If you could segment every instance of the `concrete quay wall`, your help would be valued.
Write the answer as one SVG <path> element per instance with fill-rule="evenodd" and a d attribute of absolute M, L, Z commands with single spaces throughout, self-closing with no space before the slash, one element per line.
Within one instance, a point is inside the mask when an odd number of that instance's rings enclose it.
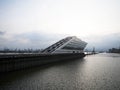
<path fill-rule="evenodd" d="M 38 55 L 26 55 L 22 56 L 18 55 L 19 56 L 15 55 L 9 56 L 4 56 L 3 58 L 3 55 L 1 59 L 0 57 L 0 73 L 2 72 L 6 72 L 18 70 L 32 67 L 39 66 L 45 64 L 59 61 L 70 60 L 84 57 L 86 55 L 83 53 L 74 53 L 76 54 L 72 53 L 74 54 L 54 54 Z"/>

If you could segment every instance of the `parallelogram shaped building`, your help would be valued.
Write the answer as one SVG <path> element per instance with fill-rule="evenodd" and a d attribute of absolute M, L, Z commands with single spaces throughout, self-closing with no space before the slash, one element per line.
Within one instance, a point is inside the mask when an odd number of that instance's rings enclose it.
<path fill-rule="evenodd" d="M 71 53 L 83 53 L 84 48 L 86 47 L 87 43 L 83 41 L 75 36 L 70 36 L 72 37 L 67 37 L 61 40 L 50 46 L 42 51 L 42 53 L 47 54 L 56 54 Z"/>

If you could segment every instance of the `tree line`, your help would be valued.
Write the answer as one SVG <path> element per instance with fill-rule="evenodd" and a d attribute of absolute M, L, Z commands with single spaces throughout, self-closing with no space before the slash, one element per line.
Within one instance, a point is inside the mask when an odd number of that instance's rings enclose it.
<path fill-rule="evenodd" d="M 0 50 L 0 53 L 39 53 L 44 49 L 29 49 L 31 48 L 25 49 L 17 49 L 19 48 L 13 49 L 5 48 L 2 50 Z"/>

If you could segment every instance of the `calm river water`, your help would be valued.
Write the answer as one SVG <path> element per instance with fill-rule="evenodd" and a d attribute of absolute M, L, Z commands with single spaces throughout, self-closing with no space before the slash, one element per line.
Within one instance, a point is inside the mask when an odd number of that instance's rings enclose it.
<path fill-rule="evenodd" d="M 24 70 L 13 72 L 8 73 L 10 74 L 0 75 L 0 90 L 120 90 L 120 54 L 111 54 L 101 53 L 103 54 L 89 55 L 82 59 L 74 60 L 65 62 L 61 62 L 47 65 L 35 68 Z"/>

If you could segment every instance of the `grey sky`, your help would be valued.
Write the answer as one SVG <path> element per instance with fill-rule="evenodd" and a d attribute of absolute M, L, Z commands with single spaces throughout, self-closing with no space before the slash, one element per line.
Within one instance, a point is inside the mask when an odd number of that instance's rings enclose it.
<path fill-rule="evenodd" d="M 46 46 L 50 43 L 59 40 L 59 39 L 69 35 L 76 36 L 77 36 L 82 39 L 87 41 L 90 43 L 91 47 L 95 44 L 101 42 L 101 38 L 107 38 L 104 36 L 108 36 L 112 34 L 120 33 L 120 0 L 0 0 L 0 32 L 5 32 L 5 34 L 4 35 L 0 35 L 0 48 L 7 47 L 11 47 L 11 48 L 15 47 L 22 48 L 36 48 L 41 48 Z M 117 38 L 119 37 L 115 37 L 113 38 Z M 53 37 L 54 35 L 54 38 L 50 38 Z"/>

